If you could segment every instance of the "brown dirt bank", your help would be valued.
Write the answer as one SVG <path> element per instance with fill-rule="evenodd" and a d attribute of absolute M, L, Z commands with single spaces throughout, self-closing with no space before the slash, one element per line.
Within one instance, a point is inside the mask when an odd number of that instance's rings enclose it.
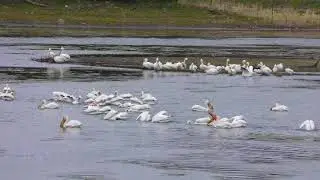
<path fill-rule="evenodd" d="M 28 37 L 54 37 L 59 36 L 82 37 L 94 36 L 97 37 L 109 36 L 154 37 L 206 37 L 210 38 L 233 37 L 291 37 L 314 38 L 320 38 L 320 29 L 316 28 L 304 28 L 294 29 L 286 27 L 279 27 L 275 28 L 270 26 L 256 27 L 255 28 L 238 25 L 218 25 L 220 24 L 204 26 L 178 26 L 156 25 L 66 25 L 23 23 L 18 23 L 0 22 L 0 36 L 6 36 L 17 37 L 21 36 Z"/>

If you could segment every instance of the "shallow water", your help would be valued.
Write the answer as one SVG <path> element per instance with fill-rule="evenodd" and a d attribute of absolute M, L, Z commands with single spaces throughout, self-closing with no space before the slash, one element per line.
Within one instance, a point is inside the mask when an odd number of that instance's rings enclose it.
<path fill-rule="evenodd" d="M 36 62 L 30 61 L 25 61 L 26 58 L 39 58 L 47 55 L 47 49 L 52 48 L 55 52 L 59 51 L 61 46 L 64 46 L 66 52 L 72 55 L 95 55 L 100 54 L 112 56 L 161 56 L 165 58 L 168 56 L 176 56 L 189 57 L 194 56 L 198 57 L 247 58 L 285 59 L 290 61 L 292 59 L 299 59 L 308 60 L 319 59 L 320 55 L 320 39 L 286 38 L 234 38 L 212 39 L 190 38 L 127 38 L 121 37 L 99 38 L 75 38 L 67 37 L 45 38 L 40 37 L 24 38 L 14 38 L 0 37 L 0 52 L 2 55 L 2 59 L 11 59 L 0 62 L 2 66 L 38 66 L 43 65 Z"/>
<path fill-rule="evenodd" d="M 320 162 L 320 131 L 306 132 L 297 129 L 305 119 L 313 119 L 318 126 L 320 76 L 309 76 L 257 77 L 245 78 L 238 76 L 195 74 L 145 71 L 141 76 L 131 76 L 113 75 L 102 78 L 81 81 L 80 77 L 40 81 L 36 79 L 22 80 L 14 78 L 0 79 L 2 83 L 8 82 L 17 91 L 17 99 L 12 102 L 0 101 L 0 167 L 0 179 L 99 179 L 180 179 L 318 179 Z M 132 113 L 127 121 L 119 121 L 113 122 L 102 120 L 102 116 L 85 115 L 81 105 L 62 105 L 62 109 L 38 111 L 37 106 L 42 99 L 50 97 L 52 91 L 60 90 L 83 96 L 93 88 L 97 88 L 108 94 L 116 90 L 122 93 L 132 92 L 138 95 L 141 90 L 150 92 L 159 99 L 158 103 L 152 106 L 151 112 L 155 113 L 161 110 L 167 110 L 172 116 L 172 122 L 162 124 L 135 122 L 137 113 Z M 218 116 L 227 117 L 241 114 L 245 116 L 248 123 L 247 128 L 231 129 L 216 129 L 204 126 L 186 124 L 187 120 L 208 116 L 204 113 L 191 111 L 191 105 L 196 104 L 202 105 L 207 98 L 213 100 Z M 40 65 L 31 61 L 27 58 L 33 54 L 18 58 L 17 54 L 10 53 L 11 47 L 3 46 L 6 50 L 1 61 L 2 65 L 15 62 L 21 65 Z M 85 124 L 81 130 L 68 130 L 64 132 L 58 128 L 59 120 L 64 114 Z M 277 101 L 289 106 L 289 112 L 278 113 L 269 111 L 269 107 Z M 41 64 L 41 66 L 51 66 L 51 64 Z"/>

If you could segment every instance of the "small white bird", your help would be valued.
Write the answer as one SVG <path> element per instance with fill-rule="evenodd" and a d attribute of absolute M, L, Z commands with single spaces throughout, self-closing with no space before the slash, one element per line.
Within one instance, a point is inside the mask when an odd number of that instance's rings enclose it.
<path fill-rule="evenodd" d="M 128 110 L 129 112 L 133 112 L 131 111 L 135 112 L 143 110 L 150 109 L 151 108 L 149 104 L 140 104 L 142 105 L 138 104 L 137 105 L 131 106 Z"/>
<path fill-rule="evenodd" d="M 284 105 L 277 103 L 276 102 L 274 106 L 269 109 L 272 111 L 278 111 L 283 112 L 284 111 L 288 111 L 288 107 Z"/>
<path fill-rule="evenodd" d="M 60 123 L 60 128 L 81 128 L 82 124 L 80 121 L 76 120 L 68 120 L 68 117 L 64 116 Z"/>
<path fill-rule="evenodd" d="M 128 118 L 128 113 L 126 112 L 119 112 L 119 113 L 110 118 L 110 120 L 124 120 Z"/>
<path fill-rule="evenodd" d="M 154 64 L 150 62 L 148 62 L 148 58 L 144 58 L 143 67 L 144 68 L 149 69 L 153 69 L 154 68 Z"/>
<path fill-rule="evenodd" d="M 111 109 L 104 117 L 103 119 L 106 120 L 110 119 L 119 112 L 113 109 Z"/>
<path fill-rule="evenodd" d="M 50 47 L 48 50 L 48 54 L 50 58 L 54 58 L 56 55 L 52 50 Z"/>
<path fill-rule="evenodd" d="M 65 61 L 70 60 L 70 55 L 63 53 L 64 49 L 64 48 L 65 47 L 61 46 L 61 50 L 59 55 L 65 58 Z"/>
<path fill-rule="evenodd" d="M 155 123 L 169 122 L 170 120 L 169 121 L 170 116 L 167 111 L 161 111 L 159 112 L 153 116 L 151 121 Z"/>
<path fill-rule="evenodd" d="M 193 110 L 191 111 L 200 111 L 204 112 L 208 110 L 208 109 L 200 105 L 193 105 L 191 109 Z"/>
<path fill-rule="evenodd" d="M 139 99 L 136 97 L 131 97 L 130 100 L 131 101 L 141 104 L 143 104 L 143 102 Z"/>
<path fill-rule="evenodd" d="M 151 121 L 151 116 L 149 112 L 150 111 L 145 111 L 141 113 L 136 119 L 136 120 L 145 121 Z"/>
<path fill-rule="evenodd" d="M 43 101 L 42 99 L 42 103 L 37 107 L 40 109 L 55 109 L 59 108 L 59 104 L 58 104 L 55 102 L 48 102 L 44 99 Z"/>
<path fill-rule="evenodd" d="M 300 126 L 300 127 L 298 128 L 303 129 L 308 131 L 315 130 L 315 125 L 313 120 L 305 120 Z"/>
<path fill-rule="evenodd" d="M 293 70 L 289 68 L 285 68 L 285 72 L 290 75 L 291 75 L 295 72 Z"/>

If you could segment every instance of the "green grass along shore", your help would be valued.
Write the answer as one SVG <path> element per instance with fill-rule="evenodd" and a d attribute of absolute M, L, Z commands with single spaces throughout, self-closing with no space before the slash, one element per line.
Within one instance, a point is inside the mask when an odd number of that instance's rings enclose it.
<path fill-rule="evenodd" d="M 117 3 L 113 1 L 99 1 L 81 0 L 81 4 L 76 0 L 69 0 L 67 4 L 62 1 L 49 2 L 48 6 L 44 7 L 24 2 L 18 3 L 4 3 L 0 4 L 0 24 L 13 23 L 38 24 L 83 25 L 83 26 L 92 25 L 111 26 L 115 25 L 126 26 L 130 25 L 153 26 L 174 26 L 197 27 L 227 27 L 232 29 L 242 27 L 247 28 L 250 32 L 244 31 L 239 33 L 230 31 L 227 32 L 190 30 L 186 31 L 168 30 L 136 31 L 129 29 L 120 31 L 116 29 L 111 30 L 93 29 L 82 31 L 78 29 L 69 29 L 59 30 L 52 28 L 12 28 L 5 26 L 0 26 L 0 35 L 5 36 L 13 36 L 17 35 L 28 36 L 94 36 L 112 35 L 145 36 L 152 35 L 153 33 L 157 36 L 187 36 L 196 36 L 200 37 L 217 36 L 219 37 L 224 36 L 285 36 L 318 37 L 320 33 L 317 31 L 320 26 L 315 23 L 308 23 L 300 24 L 301 31 L 292 32 L 292 30 L 278 32 L 271 30 L 261 32 L 258 28 L 252 30 L 252 26 L 267 27 L 282 29 L 291 25 L 277 21 L 271 22 L 267 17 L 257 16 L 253 16 L 245 13 L 235 12 L 232 8 L 228 9 L 218 7 L 218 0 L 179 0 L 174 4 L 129 4 Z M 239 6 L 239 4 L 229 4 L 234 1 L 226 0 L 224 4 Z M 310 27 L 312 31 L 306 32 Z M 244 3 L 242 7 L 248 7 Z M 217 7 L 211 6 L 215 4 Z M 263 9 L 268 9 L 268 6 Z"/>

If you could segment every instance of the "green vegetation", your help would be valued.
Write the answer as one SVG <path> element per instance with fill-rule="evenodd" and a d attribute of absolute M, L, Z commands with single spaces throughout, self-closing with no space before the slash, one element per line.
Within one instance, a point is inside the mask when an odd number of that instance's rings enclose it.
<path fill-rule="evenodd" d="M 300 26 L 304 27 L 309 26 L 318 27 L 320 24 L 320 0 L 178 0 L 179 4 L 182 4 L 197 7 L 218 10 L 224 12 L 234 13 L 239 16 L 243 16 L 247 17 L 256 18 L 260 20 L 254 23 L 257 25 L 266 25 L 270 24 L 274 25 L 295 26 Z"/>
<path fill-rule="evenodd" d="M 98 0 L 4 0 L 8 3 L 0 2 L 0 22 L 4 23 L 8 22 L 34 24 L 84 25 L 82 29 L 60 28 L 12 28 L 0 27 L 0 35 L 15 36 L 13 35 L 34 36 L 83 36 L 122 35 L 145 36 L 151 35 L 160 36 L 195 36 L 203 37 L 214 36 L 220 37 L 225 36 L 273 36 L 277 35 L 282 36 L 301 36 L 316 37 L 320 36 L 316 32 L 262 31 L 258 32 L 252 27 L 257 26 L 270 26 L 277 27 L 281 25 L 288 26 L 298 26 L 306 28 L 316 28 L 320 27 L 320 1 L 312 0 L 116 0 L 110 1 Z M 251 27 L 246 31 L 231 31 L 187 30 L 189 31 L 158 29 L 151 30 L 117 29 L 86 29 L 86 25 L 100 25 L 104 26 L 113 25 L 119 25 L 123 26 L 130 25 L 178 26 L 199 27 Z"/>
<path fill-rule="evenodd" d="M 183 25 L 190 26 L 199 25 L 222 24 L 228 23 L 235 24 L 247 24 L 256 18 L 249 18 L 242 16 L 238 16 L 231 13 L 223 13 L 219 11 L 205 10 L 195 7 L 180 5 L 175 5 L 167 6 L 158 4 L 154 5 L 146 4 L 130 4 L 106 2 L 100 2 L 84 1 L 82 0 L 80 5 L 77 1 L 72 1 L 68 4 L 55 2 L 50 4 L 46 7 L 37 6 L 26 3 L 10 4 L 0 5 L 0 21 L 5 22 L 16 22 L 39 23 L 81 24 L 100 25 Z"/>
<path fill-rule="evenodd" d="M 320 25 L 320 0 L 161 0 L 116 0 L 110 1 L 100 0 L 57 0 L 53 1 L 45 0 L 28 0 L 36 4 L 27 3 L 21 0 L 21 2 L 0 4 L 0 21 L 10 22 L 45 23 L 75 24 L 108 25 L 128 25 L 132 24 L 137 25 L 178 25 L 193 26 L 204 25 L 208 26 L 217 24 L 246 25 L 285 25 L 289 26 L 293 25 L 300 26 L 316 26 Z M 37 3 L 46 5 L 45 7 L 36 5 Z"/>

